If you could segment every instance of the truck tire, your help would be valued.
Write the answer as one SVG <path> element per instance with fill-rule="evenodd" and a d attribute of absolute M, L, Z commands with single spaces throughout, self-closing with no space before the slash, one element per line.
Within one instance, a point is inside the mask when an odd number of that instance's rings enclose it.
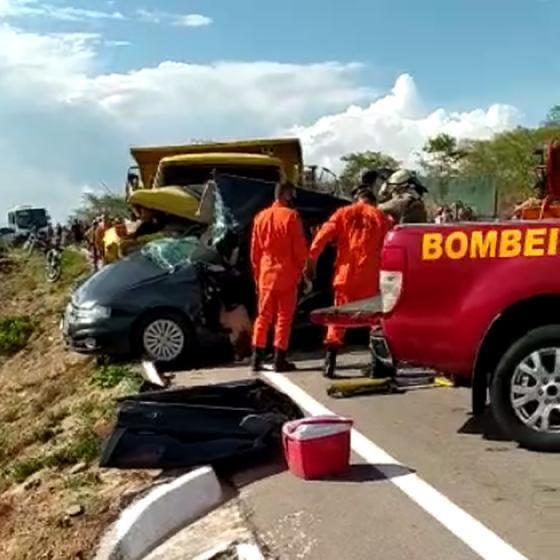
<path fill-rule="evenodd" d="M 490 390 L 491 406 L 495 418 L 498 424 L 507 435 L 528 449 L 537 451 L 560 452 L 560 325 L 549 325 L 534 329 L 515 342 L 502 357 L 494 374 Z"/>
<path fill-rule="evenodd" d="M 481 416 L 485 414 L 487 406 L 488 384 L 487 375 L 483 373 L 475 373 L 473 380 L 471 391 L 471 402 L 472 414 L 475 416 Z"/>

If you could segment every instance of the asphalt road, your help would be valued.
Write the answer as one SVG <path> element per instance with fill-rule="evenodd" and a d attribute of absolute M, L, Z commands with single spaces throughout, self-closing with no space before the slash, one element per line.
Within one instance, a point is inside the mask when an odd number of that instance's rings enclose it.
<path fill-rule="evenodd" d="M 402 395 L 376 395 L 333 400 L 324 393 L 327 383 L 318 372 L 319 360 L 300 363 L 302 370 L 286 376 L 284 384 L 305 409 L 308 404 L 317 413 L 321 405 L 336 413 L 351 417 L 359 434 L 353 434 L 353 466 L 348 476 L 327 481 L 313 482 L 299 480 L 278 465 L 239 474 L 234 477 L 246 515 L 271 557 L 288 560 L 356 560 L 376 558 L 395 560 L 457 560 L 481 558 L 488 560 L 557 560 L 560 556 L 560 456 L 528 452 L 501 438 L 490 416 L 477 424 L 469 415 L 469 393 L 467 389 L 443 388 L 411 391 Z M 246 377 L 246 368 L 230 369 L 178 374 L 177 382 L 189 384 Z M 364 353 L 342 356 L 343 375 L 351 375 L 366 358 Z M 278 381 L 277 373 L 268 380 Z"/>

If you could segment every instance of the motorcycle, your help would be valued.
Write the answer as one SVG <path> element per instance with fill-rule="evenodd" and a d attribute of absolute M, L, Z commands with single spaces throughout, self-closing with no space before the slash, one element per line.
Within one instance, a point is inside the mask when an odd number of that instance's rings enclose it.
<path fill-rule="evenodd" d="M 62 274 L 62 249 L 59 243 L 48 249 L 45 255 L 45 277 L 48 283 L 54 283 L 58 281 Z"/>
<path fill-rule="evenodd" d="M 45 235 L 39 232 L 34 230 L 29 235 L 23 246 L 23 249 L 29 258 L 33 253 L 36 248 L 39 248 L 40 250 L 47 251 L 50 245 L 48 240 Z"/>
<path fill-rule="evenodd" d="M 50 283 L 54 283 L 58 281 L 62 274 L 62 249 L 60 240 L 57 240 L 53 243 L 43 236 L 36 232 L 32 232 L 26 241 L 23 248 L 28 258 L 31 256 L 36 248 L 40 249 L 45 254 L 44 274 L 46 281 Z"/>

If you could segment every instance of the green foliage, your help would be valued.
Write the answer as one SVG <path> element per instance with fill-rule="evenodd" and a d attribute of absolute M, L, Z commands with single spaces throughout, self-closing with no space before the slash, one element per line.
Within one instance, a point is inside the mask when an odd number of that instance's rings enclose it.
<path fill-rule="evenodd" d="M 46 468 L 57 468 L 74 464 L 81 462 L 89 463 L 96 459 L 99 455 L 101 447 L 101 438 L 90 429 L 84 429 L 76 434 L 67 444 L 41 456 L 34 456 L 18 459 L 13 462 L 7 473 L 9 477 L 17 483 L 21 483 L 34 473 Z"/>
<path fill-rule="evenodd" d="M 67 465 L 71 465 L 80 462 L 89 463 L 98 457 L 101 446 L 101 438 L 90 429 L 85 429 L 80 432 L 66 445 L 50 454 L 45 457 L 45 466 L 50 467 L 57 467 Z"/>
<path fill-rule="evenodd" d="M 141 380 L 139 376 L 135 373 L 126 365 L 109 365 L 105 366 L 102 366 L 96 369 L 91 378 L 91 383 L 96 386 L 107 389 L 115 387 L 124 381 L 130 382 L 133 385 L 140 384 Z"/>
<path fill-rule="evenodd" d="M 29 317 L 25 316 L 8 317 L 0 318 L 0 355 L 9 356 L 14 354 L 25 347 L 33 331 L 33 326 Z"/>
<path fill-rule="evenodd" d="M 72 248 L 68 248 L 63 251 L 61 264 L 63 273 L 63 279 L 65 283 L 74 282 L 81 277 L 90 273 L 90 266 L 85 256 L 81 253 Z"/>
<path fill-rule="evenodd" d="M 466 155 L 465 151 L 459 148 L 457 140 L 452 136 L 443 133 L 428 139 L 423 148 L 422 153 L 419 159 L 419 163 L 423 170 L 426 177 L 434 181 L 439 191 L 437 194 L 440 198 L 444 198 L 447 194 L 452 178 L 458 175 L 459 164 Z"/>
<path fill-rule="evenodd" d="M 455 174 L 459 163 L 466 155 L 465 150 L 460 149 L 458 145 L 457 139 L 447 134 L 443 133 L 428 139 L 423 148 L 424 156 L 420 161 L 421 165 L 429 175 L 448 176 Z"/>
<path fill-rule="evenodd" d="M 76 218 L 84 221 L 87 223 L 92 223 L 93 219 L 103 214 L 110 218 L 124 218 L 129 216 L 130 212 L 124 196 L 107 192 L 108 193 L 85 193 L 83 196 L 82 205 L 73 212 L 72 218 Z"/>
<path fill-rule="evenodd" d="M 535 166 L 539 163 L 534 154 L 535 150 L 543 148 L 550 141 L 560 136 L 560 126 L 556 127 L 551 126 L 536 129 L 518 128 L 514 130 L 498 134 L 489 140 L 471 141 L 466 145 L 467 155 L 461 163 L 461 173 L 466 176 L 493 177 L 496 182 L 499 193 L 503 196 L 515 196 L 522 198 L 526 196 L 535 182 Z"/>
<path fill-rule="evenodd" d="M 560 127 L 560 105 L 554 105 L 549 111 L 543 123 L 543 127 Z"/>
<path fill-rule="evenodd" d="M 340 176 L 340 182 L 342 187 L 346 192 L 350 192 L 355 185 L 360 182 L 361 176 L 364 172 L 371 169 L 382 168 L 396 169 L 400 166 L 399 162 L 389 155 L 374 151 L 365 151 L 363 152 L 356 152 L 345 155 L 341 159 L 345 166 Z"/>
<path fill-rule="evenodd" d="M 17 460 L 15 460 L 9 472 L 10 477 L 17 483 L 20 483 L 24 481 L 30 476 L 45 467 L 42 459 L 38 457 L 30 457 Z"/>

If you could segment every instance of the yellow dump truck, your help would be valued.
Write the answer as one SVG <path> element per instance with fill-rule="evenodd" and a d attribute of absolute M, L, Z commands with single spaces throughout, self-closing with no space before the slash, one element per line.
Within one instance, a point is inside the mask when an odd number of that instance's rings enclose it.
<path fill-rule="evenodd" d="M 137 165 L 129 170 L 127 186 L 127 195 L 139 188 L 146 189 L 170 186 L 186 186 L 203 184 L 216 172 L 271 181 L 277 181 L 284 178 L 300 184 L 303 172 L 303 163 L 301 145 L 297 138 L 275 139 L 249 140 L 214 143 L 156 147 L 132 147 L 131 154 Z"/>
<path fill-rule="evenodd" d="M 284 138 L 170 146 L 142 147 L 132 147 L 131 154 L 137 165 L 129 169 L 126 190 L 127 199 L 131 206 L 142 207 L 170 214 L 190 222 L 205 223 L 198 211 L 203 185 L 217 173 L 228 174 L 272 182 L 287 179 L 297 184 L 301 182 L 303 171 L 302 150 L 298 139 Z M 106 231 L 104 242 L 107 263 L 118 258 L 127 242 L 115 229 Z"/>

